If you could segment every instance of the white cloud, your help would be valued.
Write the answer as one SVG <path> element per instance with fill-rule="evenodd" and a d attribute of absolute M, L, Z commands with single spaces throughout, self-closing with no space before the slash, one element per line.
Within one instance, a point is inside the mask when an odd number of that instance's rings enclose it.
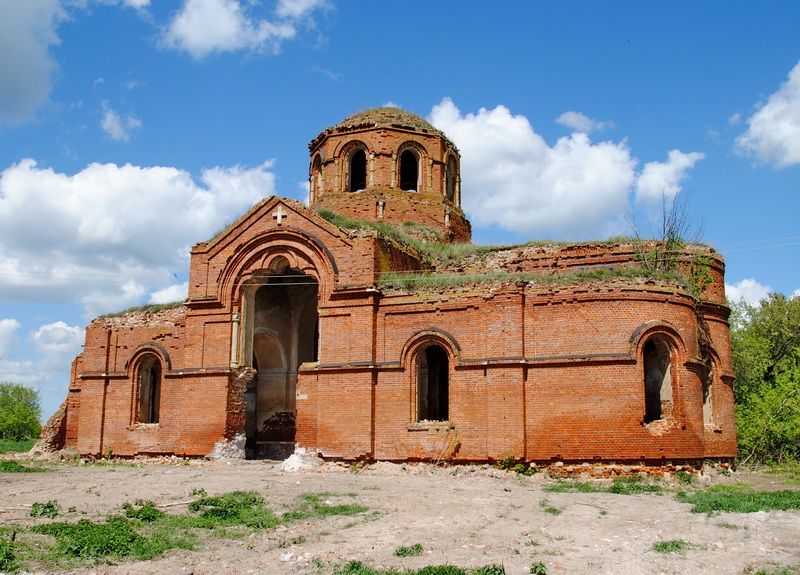
<path fill-rule="evenodd" d="M 51 87 L 51 77 L 56 65 L 49 52 L 50 47 L 60 41 L 56 33 L 56 25 L 66 16 L 57 0 L 4 0 L 0 6 L 0 122 L 19 123 L 30 119 L 47 100 Z"/>
<path fill-rule="evenodd" d="M 31 337 L 41 357 L 40 367 L 53 370 L 62 369 L 80 352 L 84 339 L 84 330 L 78 326 L 70 326 L 61 320 L 38 327 Z"/>
<path fill-rule="evenodd" d="M 739 152 L 753 156 L 761 162 L 782 168 L 800 163 L 800 61 L 790 72 L 788 78 L 747 121 L 747 130 L 736 139 L 736 147 Z"/>
<path fill-rule="evenodd" d="M 771 287 L 763 284 L 752 278 L 748 278 L 742 280 L 735 284 L 725 284 L 725 291 L 727 299 L 732 302 L 738 302 L 743 301 L 748 304 L 753 305 L 758 305 L 761 300 L 765 298 L 773 291 Z"/>
<path fill-rule="evenodd" d="M 740 124 L 742 119 L 741 114 L 740 112 L 735 112 L 735 113 L 731 115 L 728 119 L 728 121 L 729 125 L 736 126 Z"/>
<path fill-rule="evenodd" d="M 257 20 L 250 18 L 238 0 L 185 0 L 182 8 L 173 18 L 163 38 L 165 45 L 172 48 L 187 51 L 193 58 L 200 59 L 214 52 L 227 52 L 242 49 L 277 52 L 284 40 L 293 38 L 296 34 L 294 19 L 282 19 L 274 22 L 264 19 Z M 284 10 L 286 14 L 299 13 L 306 14 L 300 7 L 293 7 L 297 3 L 288 3 Z"/>
<path fill-rule="evenodd" d="M 186 299 L 188 294 L 188 281 L 178 284 L 174 284 L 158 290 L 152 293 L 148 303 L 153 304 L 164 304 L 178 301 L 182 301 Z"/>
<path fill-rule="evenodd" d="M 580 112 L 568 111 L 563 113 L 555 120 L 557 123 L 567 127 L 575 131 L 588 134 L 596 130 L 602 130 L 613 127 L 613 123 L 608 121 L 598 121 L 587 116 Z"/>
<path fill-rule="evenodd" d="M 636 163 L 625 143 L 606 142 L 592 143 L 585 133 L 575 133 L 560 139 L 551 147 L 534 130 L 527 118 L 513 114 L 503 105 L 490 109 L 481 108 L 476 114 L 463 114 L 450 99 L 446 98 L 432 109 L 429 120 L 449 136 L 461 150 L 464 206 L 472 221 L 479 226 L 497 225 L 533 237 L 540 236 L 578 238 L 605 236 L 618 232 L 623 228 L 622 219 L 628 207 L 628 193 L 634 181 Z"/>
<path fill-rule="evenodd" d="M 129 115 L 123 118 L 112 109 L 105 100 L 102 105 L 103 107 L 103 115 L 100 125 L 103 130 L 108 136 L 117 141 L 121 141 L 125 142 L 129 141 L 131 131 L 141 128 L 141 121 L 133 115 Z"/>
<path fill-rule="evenodd" d="M 800 289 L 797 289 L 792 293 L 791 298 L 800 298 Z"/>
<path fill-rule="evenodd" d="M 6 356 L 10 347 L 16 340 L 16 333 L 20 326 L 19 322 L 14 319 L 0 319 L 0 359 Z"/>
<path fill-rule="evenodd" d="M 186 269 L 190 245 L 209 238 L 227 222 L 233 221 L 254 203 L 276 192 L 271 160 L 253 168 L 217 167 L 203 170 L 198 184 L 188 172 L 173 167 L 93 164 L 74 174 L 59 173 L 47 168 L 39 168 L 33 159 L 25 159 L 0 172 L 0 288 L 0 299 L 24 298 L 63 301 L 81 301 L 88 316 L 141 303 L 147 294 L 171 284 L 174 271 Z"/>
<path fill-rule="evenodd" d="M 122 0 L 124 5 L 130 7 L 139 9 L 144 8 L 150 5 L 150 0 Z"/>
<path fill-rule="evenodd" d="M 683 180 L 687 177 L 689 170 L 699 161 L 705 157 L 703 153 L 697 152 L 685 153 L 675 149 L 670 151 L 666 162 L 649 162 L 645 164 L 636 182 L 636 197 L 639 201 L 651 204 L 661 204 L 663 198 L 672 199 L 680 193 Z"/>
<path fill-rule="evenodd" d="M 276 14 L 282 18 L 297 20 L 301 19 L 309 15 L 314 11 L 318 9 L 327 7 L 328 3 L 327 0 L 279 0 L 276 10 Z"/>

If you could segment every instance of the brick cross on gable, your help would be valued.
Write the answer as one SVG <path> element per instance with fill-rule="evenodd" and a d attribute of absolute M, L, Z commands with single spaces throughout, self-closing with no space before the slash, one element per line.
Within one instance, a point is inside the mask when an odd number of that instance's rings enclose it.
<path fill-rule="evenodd" d="M 283 219 L 287 217 L 289 215 L 287 213 L 283 211 L 281 206 L 279 206 L 277 210 L 273 212 L 272 216 L 276 221 L 278 226 L 282 225 L 282 223 Z"/>

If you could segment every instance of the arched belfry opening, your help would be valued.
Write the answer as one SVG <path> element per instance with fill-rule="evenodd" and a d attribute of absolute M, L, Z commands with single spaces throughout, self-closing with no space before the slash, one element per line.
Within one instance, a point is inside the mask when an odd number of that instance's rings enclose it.
<path fill-rule="evenodd" d="M 246 452 L 249 457 L 284 458 L 293 452 L 295 444 L 296 387 L 298 370 L 302 363 L 316 361 L 318 357 L 318 283 L 315 278 L 287 267 L 284 258 L 277 258 L 285 263 L 276 265 L 248 282 L 244 289 L 245 321 L 242 350 L 241 365 L 248 365 L 254 368 L 255 374 L 246 391 Z"/>
<path fill-rule="evenodd" d="M 419 352 L 417 359 L 417 401 L 418 421 L 447 421 L 449 416 L 449 359 L 446 350 L 439 345 L 433 344 L 426 347 Z"/>
<path fill-rule="evenodd" d="M 357 148 L 351 155 L 349 161 L 349 173 L 348 192 L 355 192 L 366 188 L 367 172 L 367 159 L 365 150 L 362 148 Z"/>
<path fill-rule="evenodd" d="M 400 189 L 407 191 L 417 191 L 419 187 L 419 159 L 415 153 L 409 149 L 405 149 L 400 155 L 399 161 Z"/>

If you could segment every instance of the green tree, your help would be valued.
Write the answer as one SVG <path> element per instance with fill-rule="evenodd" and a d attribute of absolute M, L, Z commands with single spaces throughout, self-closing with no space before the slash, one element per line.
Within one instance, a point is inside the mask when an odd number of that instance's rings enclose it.
<path fill-rule="evenodd" d="M 0 382 L 0 438 L 18 441 L 37 437 L 42 429 L 39 420 L 41 413 L 38 391 L 18 384 L 6 382 Z"/>
<path fill-rule="evenodd" d="M 743 461 L 780 462 L 800 460 L 800 299 L 772 293 L 755 307 L 744 303 L 734 304 L 731 322 L 731 340 L 734 372 L 736 376 L 735 392 L 740 456 Z"/>

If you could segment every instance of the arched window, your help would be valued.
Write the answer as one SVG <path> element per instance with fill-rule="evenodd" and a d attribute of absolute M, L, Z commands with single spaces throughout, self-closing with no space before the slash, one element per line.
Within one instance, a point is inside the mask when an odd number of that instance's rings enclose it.
<path fill-rule="evenodd" d="M 446 165 L 446 184 L 445 188 L 446 196 L 449 200 L 453 201 L 455 196 L 455 192 L 457 176 L 457 170 L 455 158 L 451 155 L 448 159 Z"/>
<path fill-rule="evenodd" d="M 703 355 L 704 365 L 701 373 L 702 379 L 703 411 L 703 417 L 704 425 L 709 427 L 714 425 L 713 408 L 714 368 L 714 362 L 710 355 L 707 353 Z"/>
<path fill-rule="evenodd" d="M 646 342 L 642 352 L 643 356 L 645 399 L 645 423 L 656 421 L 672 415 L 672 388 L 671 365 L 671 351 L 669 343 L 662 336 L 655 336 Z"/>
<path fill-rule="evenodd" d="M 137 419 L 138 423 L 159 423 L 160 398 L 161 392 L 161 364 L 158 357 L 153 354 L 148 354 L 139 362 L 138 375 L 138 400 Z"/>
<path fill-rule="evenodd" d="M 426 347 L 419 352 L 417 360 L 417 381 L 418 421 L 447 421 L 449 416 L 449 364 L 447 352 L 440 346 L 434 344 Z"/>
<path fill-rule="evenodd" d="M 321 159 L 319 155 L 316 155 L 312 162 L 310 190 L 310 201 L 313 202 L 318 198 L 322 188 L 322 174 Z"/>
<path fill-rule="evenodd" d="M 366 188 L 367 166 L 367 159 L 365 150 L 362 148 L 357 148 L 351 155 L 349 161 L 349 173 L 348 192 L 355 192 Z"/>
<path fill-rule="evenodd" d="M 419 158 L 412 150 L 406 149 L 400 155 L 399 161 L 400 189 L 408 191 L 417 191 L 419 186 Z"/>

